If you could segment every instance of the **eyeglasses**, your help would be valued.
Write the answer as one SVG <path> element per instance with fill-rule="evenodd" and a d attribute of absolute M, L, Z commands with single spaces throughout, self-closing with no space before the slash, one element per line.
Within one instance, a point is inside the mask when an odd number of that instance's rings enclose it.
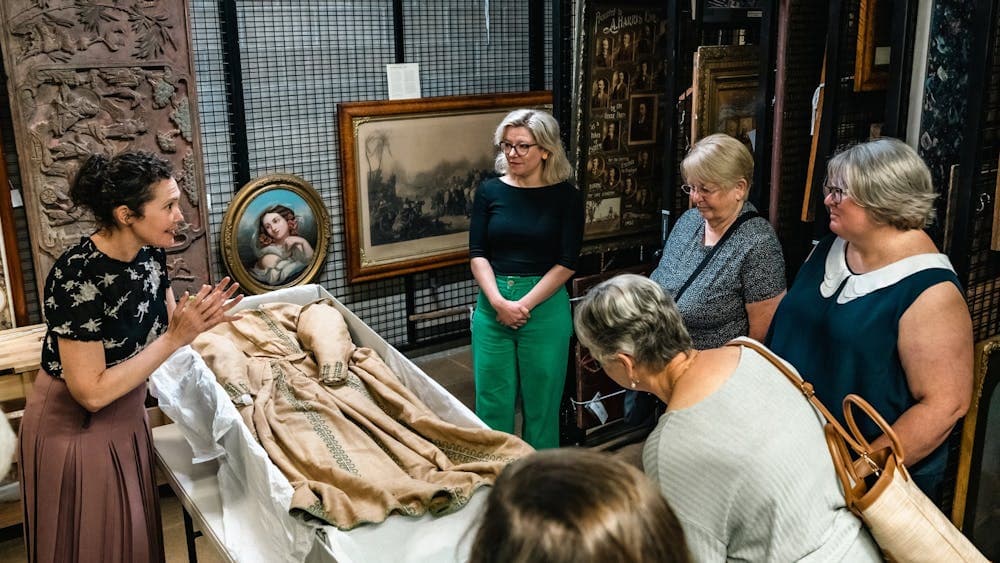
<path fill-rule="evenodd" d="M 536 143 L 532 144 L 526 143 L 512 143 L 505 141 L 501 141 L 498 145 L 503 154 L 508 155 L 512 148 L 518 156 L 526 156 L 531 148 L 538 145 Z"/>
<path fill-rule="evenodd" d="M 824 183 L 823 188 L 824 199 L 830 196 L 831 202 L 835 205 L 840 205 L 842 202 L 844 197 L 850 195 L 847 189 L 834 185 Z M 860 207 L 865 207 L 855 200 L 852 201 Z"/>
<path fill-rule="evenodd" d="M 708 188 L 705 186 L 697 186 L 685 183 L 681 185 L 681 188 L 684 193 L 690 195 L 697 193 L 703 197 L 709 197 L 721 191 L 721 188 Z"/>

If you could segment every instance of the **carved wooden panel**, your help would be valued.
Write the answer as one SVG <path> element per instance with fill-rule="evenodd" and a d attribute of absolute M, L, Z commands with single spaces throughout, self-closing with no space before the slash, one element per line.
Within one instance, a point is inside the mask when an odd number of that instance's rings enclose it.
<path fill-rule="evenodd" d="M 141 149 L 159 153 L 173 162 L 175 176 L 185 196 L 181 203 L 186 222 L 167 258 L 175 294 L 209 281 L 209 250 L 200 141 L 195 98 L 187 2 L 138 0 L 3 0 L 0 4 L 4 64 L 7 74 L 25 203 L 28 214 L 36 278 L 40 295 L 49 269 L 60 254 L 95 229 L 91 218 L 68 198 L 69 182 L 88 155 L 95 152 L 112 155 L 127 149 Z"/>

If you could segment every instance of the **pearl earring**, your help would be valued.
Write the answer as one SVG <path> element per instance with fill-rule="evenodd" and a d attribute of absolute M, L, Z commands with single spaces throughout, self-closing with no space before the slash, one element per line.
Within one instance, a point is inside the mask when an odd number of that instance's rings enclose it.
<path fill-rule="evenodd" d="M 633 379 L 632 381 L 631 379 L 631 387 L 632 389 L 636 389 L 637 383 L 637 381 Z"/>

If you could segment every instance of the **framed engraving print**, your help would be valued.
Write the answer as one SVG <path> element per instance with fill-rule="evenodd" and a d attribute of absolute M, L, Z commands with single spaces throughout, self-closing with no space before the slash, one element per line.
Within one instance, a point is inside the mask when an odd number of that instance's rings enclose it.
<path fill-rule="evenodd" d="M 528 107 L 551 110 L 551 92 L 447 97 L 389 101 L 343 103 L 338 106 L 348 269 L 350 282 L 368 281 L 457 264 L 468 260 L 468 232 L 475 190 L 484 179 L 496 175 L 494 165 L 499 150 L 493 145 L 493 134 L 501 121 L 511 110 Z"/>

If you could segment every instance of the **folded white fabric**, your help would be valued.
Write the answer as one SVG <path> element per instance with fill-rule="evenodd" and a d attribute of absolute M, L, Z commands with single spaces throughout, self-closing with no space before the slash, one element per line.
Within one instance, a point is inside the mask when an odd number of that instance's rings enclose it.
<path fill-rule="evenodd" d="M 249 432 L 229 398 L 200 356 L 187 345 L 167 360 L 150 378 L 151 393 L 158 399 L 161 410 L 178 425 L 194 453 L 194 464 L 218 458 L 220 466 L 218 476 L 223 516 L 223 536 L 226 545 L 240 561 L 265 563 L 281 561 L 294 562 L 304 561 L 315 540 L 316 527 L 297 520 L 288 513 L 293 488 Z"/>

